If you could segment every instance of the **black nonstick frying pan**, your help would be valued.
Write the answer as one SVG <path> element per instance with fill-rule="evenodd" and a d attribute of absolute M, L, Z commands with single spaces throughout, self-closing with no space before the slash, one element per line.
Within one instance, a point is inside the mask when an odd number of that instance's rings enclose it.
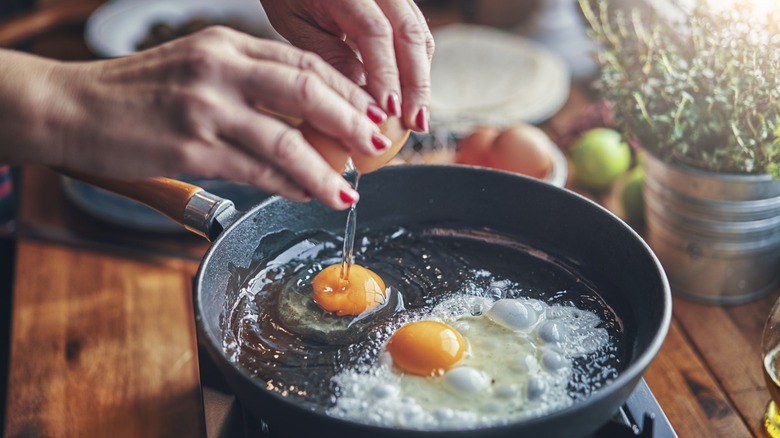
<path fill-rule="evenodd" d="M 200 341 L 244 406 L 268 424 L 274 436 L 385 437 L 575 437 L 588 435 L 610 420 L 635 387 L 652 358 L 656 355 L 668 330 L 671 314 L 671 292 L 660 263 L 639 235 L 604 208 L 572 192 L 523 176 L 488 169 L 460 166 L 390 166 L 361 178 L 358 227 L 369 225 L 374 228 L 444 223 L 489 230 L 516 238 L 560 260 L 589 282 L 622 321 L 626 340 L 625 364 L 618 377 L 585 399 L 547 415 L 500 426 L 456 431 L 431 432 L 362 425 L 311 411 L 278 394 L 265 389 L 265 383 L 227 359 L 222 346 L 223 315 L 230 292 L 236 286 L 234 272 L 263 262 L 262 258 L 290 242 L 264 238 L 278 234 L 301 235 L 317 229 L 340 233 L 345 224 L 345 213 L 333 211 L 316 202 L 295 203 L 274 197 L 244 213 L 235 210 L 231 202 L 191 187 L 160 179 L 126 182 L 72 175 L 150 205 L 214 242 L 203 259 L 194 282 L 195 317 Z"/>

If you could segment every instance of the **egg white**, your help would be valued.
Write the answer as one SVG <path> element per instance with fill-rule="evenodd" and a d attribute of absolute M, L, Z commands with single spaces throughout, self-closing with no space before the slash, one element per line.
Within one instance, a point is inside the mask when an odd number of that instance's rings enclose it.
<path fill-rule="evenodd" d="M 423 377 L 405 374 L 392 366 L 392 357 L 386 352 L 381 353 L 374 366 L 366 369 L 345 369 L 332 379 L 339 391 L 328 414 L 360 422 L 395 427 L 429 430 L 458 429 L 505 423 L 559 409 L 573 403 L 566 389 L 572 374 L 572 359 L 593 352 L 607 345 L 609 338 L 606 329 L 597 327 L 602 322 L 598 315 L 569 306 L 549 305 L 534 299 L 498 299 L 464 295 L 445 300 L 436 306 L 429 315 L 418 318 L 442 321 L 455 327 L 468 343 L 467 353 L 461 362 L 441 376 Z"/>

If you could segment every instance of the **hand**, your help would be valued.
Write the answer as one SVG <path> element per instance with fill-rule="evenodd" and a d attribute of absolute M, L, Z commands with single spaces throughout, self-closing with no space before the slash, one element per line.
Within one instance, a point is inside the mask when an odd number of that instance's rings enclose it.
<path fill-rule="evenodd" d="M 367 89 L 388 114 L 401 116 L 409 129 L 422 132 L 427 131 L 429 120 L 428 110 L 430 97 L 430 62 L 434 49 L 433 39 L 425 19 L 415 3 L 411 0 L 260 0 L 271 22 L 278 31 L 293 44 L 303 49 L 315 52 L 358 84 L 366 83 Z M 359 57 L 349 44 L 346 40 L 353 41 L 359 51 Z"/>
<path fill-rule="evenodd" d="M 258 107 L 306 120 L 319 130 L 342 141 L 353 153 L 377 155 L 379 146 L 390 141 L 380 134 L 375 120 L 387 118 L 367 93 L 317 56 L 284 43 L 257 39 L 226 28 L 214 27 L 162 46 L 123 58 L 90 63 L 60 63 L 13 52 L 0 51 L 0 76 L 7 79 L 0 86 L 0 96 L 14 97 L 0 101 L 0 114 L 10 105 L 21 120 L 0 121 L 0 132 L 17 129 L 17 135 L 1 136 L 18 140 L 16 152 L 0 151 L 0 160 L 11 154 L 11 162 L 29 162 L 60 166 L 114 177 L 140 177 L 153 175 L 219 177 L 252 184 L 264 190 L 296 200 L 318 199 L 334 209 L 344 209 L 357 200 L 357 193 L 305 140 L 299 131 L 278 119 L 257 111 Z"/>

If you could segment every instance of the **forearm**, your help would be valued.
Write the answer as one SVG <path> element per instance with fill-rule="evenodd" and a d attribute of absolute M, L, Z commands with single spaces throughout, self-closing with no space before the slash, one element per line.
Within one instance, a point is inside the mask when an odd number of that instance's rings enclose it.
<path fill-rule="evenodd" d="M 228 178 L 297 200 L 316 198 L 333 208 L 345 209 L 357 199 L 357 193 L 309 144 L 298 129 L 256 109 L 260 107 L 306 120 L 322 134 L 339 139 L 339 146 L 349 153 L 372 157 L 388 147 L 390 140 L 381 134 L 376 121 L 378 106 L 371 96 L 319 57 L 282 43 L 257 39 L 226 28 L 215 27 L 124 58 L 81 63 L 65 63 L 0 49 L 0 163 L 60 166 L 95 174 L 123 178 L 188 175 L 215 178 Z"/>
<path fill-rule="evenodd" d="M 58 62 L 18 52 L 0 49 L 0 163 L 11 164 L 35 164 L 56 165 L 62 163 L 64 121 L 67 117 L 71 105 L 66 84 L 60 84 L 54 72 L 58 67 Z"/>

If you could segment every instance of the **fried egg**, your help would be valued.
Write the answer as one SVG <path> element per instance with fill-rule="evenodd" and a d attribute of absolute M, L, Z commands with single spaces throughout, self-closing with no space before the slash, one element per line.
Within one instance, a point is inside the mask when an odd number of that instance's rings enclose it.
<path fill-rule="evenodd" d="M 538 300 L 525 298 L 495 299 L 488 290 L 483 296 L 462 295 L 448 299 L 435 306 L 430 313 L 404 324 L 391 335 L 374 364 L 342 370 L 332 380 L 338 390 L 328 414 L 360 422 L 392 427 L 431 430 L 446 430 L 501 424 L 563 408 L 573 402 L 567 391 L 575 358 L 597 351 L 608 344 L 609 336 L 598 315 L 572 306 L 550 305 Z"/>
<path fill-rule="evenodd" d="M 405 373 L 422 376 L 432 376 L 444 374 L 461 360 L 466 350 L 466 342 L 460 333 L 454 328 L 447 324 L 437 321 L 426 320 L 413 322 L 405 325 L 396 331 L 386 345 L 386 349 L 392 358 L 394 365 Z"/>

